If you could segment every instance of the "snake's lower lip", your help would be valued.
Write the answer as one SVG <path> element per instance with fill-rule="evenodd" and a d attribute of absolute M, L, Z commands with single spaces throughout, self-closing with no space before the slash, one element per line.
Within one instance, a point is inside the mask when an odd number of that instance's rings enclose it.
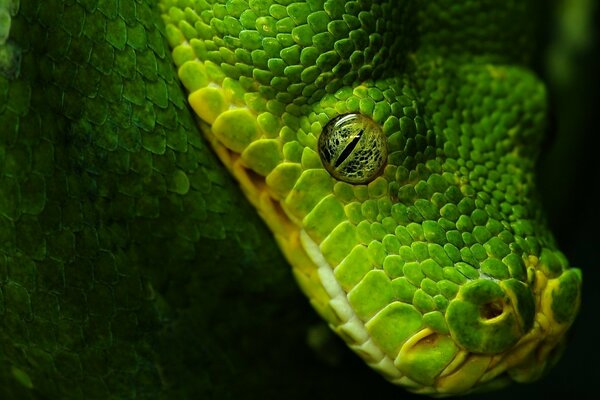
<path fill-rule="evenodd" d="M 300 232 L 300 242 L 304 251 L 317 269 L 318 277 L 323 288 L 329 297 L 328 303 L 338 319 L 335 325 L 330 323 L 331 328 L 344 338 L 348 345 L 367 362 L 367 364 L 393 381 L 402 378 L 402 374 L 394 365 L 393 360 L 389 357 L 374 343 L 365 327 L 365 323 L 357 316 L 348 301 L 346 294 L 335 278 L 333 270 L 323 256 L 318 245 L 309 236 L 303 228 Z"/>

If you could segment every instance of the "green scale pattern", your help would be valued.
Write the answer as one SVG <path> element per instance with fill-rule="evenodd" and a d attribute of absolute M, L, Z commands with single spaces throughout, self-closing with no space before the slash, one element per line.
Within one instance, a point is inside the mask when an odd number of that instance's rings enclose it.
<path fill-rule="evenodd" d="M 276 109 L 281 109 L 290 104 L 301 105 L 319 100 L 325 93 L 331 93 L 343 86 L 351 86 L 354 82 L 382 76 L 385 70 L 401 65 L 403 59 L 401 51 L 408 47 L 395 37 L 408 37 L 404 30 L 412 27 L 407 24 L 391 22 L 406 19 L 407 2 L 385 2 L 381 4 L 353 1 L 341 3 L 335 2 L 310 1 L 306 2 L 233 1 L 227 2 L 181 1 L 172 3 L 178 7 L 169 9 L 169 18 L 178 22 L 179 31 L 186 37 L 193 51 L 182 49 L 174 54 L 174 58 L 195 57 L 209 61 L 219 66 L 226 75 L 238 81 L 245 90 L 256 91 Z M 390 15 L 393 19 L 382 19 L 384 14 Z"/>
<path fill-rule="evenodd" d="M 426 3 L 358 1 L 199 1 L 167 0 L 162 3 L 167 32 L 182 82 L 191 93 L 189 101 L 223 145 L 240 154 L 244 167 L 264 176 L 270 192 L 319 246 L 357 317 L 363 322 L 371 338 L 409 379 L 400 382 L 416 390 L 435 391 L 436 381 L 460 349 L 483 355 L 507 353 L 528 333 L 552 349 L 577 313 L 581 277 L 558 249 L 544 219 L 533 172 L 545 128 L 547 94 L 541 81 L 528 69 L 534 43 L 527 21 L 534 5 L 522 2 L 468 2 L 461 8 L 448 1 Z M 348 113 L 361 113 L 379 124 L 387 137 L 388 163 L 381 177 L 366 185 L 353 185 L 335 180 L 323 169 L 316 145 L 323 128 L 332 118 Z M 539 377 L 556 358 L 534 362 L 533 355 L 511 362 L 509 354 L 504 369 L 525 363 L 508 372 L 513 380 L 526 381 Z M 426 327 L 439 334 L 439 356 L 401 350 L 408 340 Z M 452 387 L 449 392 L 469 389 L 471 385 L 507 379 L 497 360 L 480 366 L 480 372 L 468 372 L 463 386 Z M 322 312 L 349 344 L 361 343 L 356 336 Z M 218 100 L 193 101 L 208 89 Z M 242 109 L 227 112 L 227 103 Z M 317 50 L 318 58 L 302 57 Z M 241 135 L 240 126 L 252 126 Z"/>

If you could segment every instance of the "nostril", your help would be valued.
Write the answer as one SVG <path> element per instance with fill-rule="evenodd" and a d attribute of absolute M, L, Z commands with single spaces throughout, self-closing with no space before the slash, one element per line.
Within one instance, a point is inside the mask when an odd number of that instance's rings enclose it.
<path fill-rule="evenodd" d="M 503 302 L 498 300 L 483 304 L 480 308 L 480 317 L 484 320 L 489 320 L 493 319 L 497 317 L 503 313 Z"/>
<path fill-rule="evenodd" d="M 457 343 L 467 350 L 476 353 L 497 354 L 507 350 L 517 343 L 524 333 L 530 329 L 530 314 L 525 309 L 528 302 L 527 292 L 518 292 L 521 283 L 525 289 L 530 290 L 525 284 L 515 279 L 506 280 L 499 283 L 488 279 L 481 279 L 464 284 L 461 288 L 458 296 L 450 302 L 447 308 L 446 317 L 451 335 Z"/>

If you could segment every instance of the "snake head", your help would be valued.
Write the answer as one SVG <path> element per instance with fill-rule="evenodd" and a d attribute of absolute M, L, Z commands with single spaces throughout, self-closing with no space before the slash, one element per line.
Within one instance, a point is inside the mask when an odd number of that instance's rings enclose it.
<path fill-rule="evenodd" d="M 558 249 L 544 218 L 533 170 L 545 127 L 547 95 L 544 85 L 528 67 L 534 43 L 529 2 L 381 1 L 203 1 L 163 0 L 161 5 L 175 64 L 203 132 L 273 232 L 298 281 L 313 306 L 354 351 L 389 380 L 413 391 L 439 396 L 498 387 L 513 380 L 523 382 L 537 379 L 557 358 L 562 338 L 579 310 L 581 276 Z"/>

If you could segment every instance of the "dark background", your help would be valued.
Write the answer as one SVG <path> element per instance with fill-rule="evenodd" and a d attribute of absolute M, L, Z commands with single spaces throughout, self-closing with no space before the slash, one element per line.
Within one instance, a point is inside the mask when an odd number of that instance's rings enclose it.
<path fill-rule="evenodd" d="M 550 224 L 560 247 L 569 259 L 572 265 L 582 270 L 584 279 L 581 312 L 571 331 L 567 348 L 563 358 L 554 370 L 539 384 L 514 388 L 503 394 L 521 398 L 539 398 L 552 395 L 580 395 L 583 399 L 597 396 L 596 383 L 600 378 L 600 348 L 595 344 L 600 336 L 598 316 L 600 301 L 599 247 L 600 243 L 598 206 L 600 178 L 600 161 L 596 145 L 600 129 L 599 117 L 600 87 L 598 76 L 600 69 L 599 25 L 600 9 L 597 1 L 558 1 L 545 33 L 548 40 L 543 59 L 545 63 L 540 73 L 548 83 L 553 107 L 552 118 L 554 125 L 550 130 L 550 139 L 546 150 L 541 155 L 538 174 L 540 189 Z M 486 398 L 502 398 L 501 393 Z"/>

